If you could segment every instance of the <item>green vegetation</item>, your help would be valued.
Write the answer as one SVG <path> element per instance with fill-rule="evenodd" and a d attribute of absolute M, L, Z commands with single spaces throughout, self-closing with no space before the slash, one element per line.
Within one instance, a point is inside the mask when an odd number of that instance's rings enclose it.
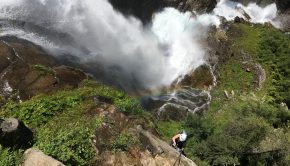
<path fill-rule="evenodd" d="M 55 93 L 51 95 L 40 95 L 22 103 L 18 103 L 11 101 L 4 106 L 1 111 L 1 117 L 17 117 L 24 122 L 27 126 L 36 130 L 36 132 L 33 146 L 41 150 L 46 154 L 52 156 L 67 165 L 90 165 L 93 161 L 94 151 L 90 141 L 90 136 L 93 135 L 97 128 L 101 126 L 102 121 L 103 120 L 90 110 L 95 109 L 96 105 L 104 102 L 113 104 L 121 111 L 128 114 L 137 114 L 142 112 L 142 108 L 137 100 L 128 96 L 122 92 L 94 81 L 86 80 L 83 81 L 78 89 L 61 91 Z M 15 163 L 19 161 L 21 156 L 19 150 L 13 150 L 5 149 L 0 153 L 3 157 L 3 161 L 1 156 L 1 165 L 9 165 L 9 163 Z M 120 135 L 113 144 L 113 149 L 123 149 L 127 147 L 128 143 L 134 143 L 134 139 L 132 140 L 130 135 Z"/>
<path fill-rule="evenodd" d="M 241 30 L 242 33 L 241 37 L 236 38 L 235 43 L 237 44 L 237 48 L 242 48 L 243 50 L 247 52 L 266 69 L 268 78 L 267 87 L 263 89 L 271 96 L 275 99 L 275 102 L 279 104 L 282 102 L 286 103 L 289 107 L 290 103 L 290 83 L 289 79 L 290 73 L 290 57 L 289 59 L 290 51 L 290 36 L 272 27 L 263 26 L 259 25 L 253 27 L 244 24 L 240 24 L 236 27 Z M 242 50 L 238 49 L 236 50 Z"/>
<path fill-rule="evenodd" d="M 290 128 L 290 111 L 280 104 L 283 102 L 290 106 L 290 58 L 290 36 L 269 26 L 257 25 L 252 26 L 245 24 L 235 24 L 230 27 L 239 33 L 228 38 L 232 42 L 229 59 L 218 66 L 219 78 L 218 86 L 212 92 L 212 102 L 206 114 L 202 115 L 190 115 L 182 121 L 161 121 L 157 122 L 158 131 L 162 134 L 164 140 L 169 141 L 172 136 L 184 129 L 188 132 L 189 136 L 185 153 L 199 165 L 290 165 Z M 40 95 L 22 103 L 10 101 L 1 108 L 0 117 L 16 117 L 23 121 L 26 125 L 36 131 L 33 146 L 61 161 L 67 165 L 89 165 L 93 163 L 94 151 L 90 142 L 90 137 L 102 123 L 103 119 L 97 116 L 94 110 L 97 104 L 108 103 L 115 105 L 120 111 L 127 115 L 132 115 L 144 118 L 150 122 L 148 126 L 154 126 L 152 114 L 143 112 L 138 100 L 130 97 L 124 93 L 95 81 L 84 80 L 78 89 L 60 91 L 50 95 Z M 249 53 L 251 62 L 260 63 L 266 71 L 267 79 L 262 89 L 256 90 L 253 83 L 256 76 L 254 72 L 244 70 L 243 56 Z M 137 137 L 125 131 L 109 140 L 110 144 L 106 148 L 115 152 L 125 150 L 138 143 Z M 0 165 L 18 165 L 24 150 L 11 149 L 0 147 Z M 43 72 L 52 72 L 48 68 L 35 64 L 34 68 Z M 235 93 L 231 99 L 224 98 L 224 90 Z"/>
<path fill-rule="evenodd" d="M 189 137 L 185 151 L 188 156 L 199 165 L 290 165 L 290 131 L 289 127 L 290 123 L 290 111 L 279 103 L 284 102 L 289 106 L 290 93 L 289 88 L 290 84 L 289 80 L 290 62 L 290 37 L 282 32 L 269 26 L 257 25 L 252 26 L 245 24 L 234 24 L 232 28 L 237 33 L 229 38 L 233 44 L 230 50 L 231 56 L 224 62 L 218 66 L 219 78 L 218 86 L 212 92 L 212 102 L 207 112 L 202 116 L 196 115 L 188 116 L 185 121 L 175 122 L 158 122 L 158 129 L 167 141 L 175 134 L 175 130 L 185 129 L 189 132 Z M 254 87 L 253 83 L 255 75 L 253 71 L 247 72 L 243 67 L 243 53 L 251 55 L 250 61 L 260 63 L 266 71 L 267 79 L 262 88 L 258 92 Z M 225 90 L 229 92 L 234 91 L 234 97 L 230 99 L 226 99 L 224 95 Z"/>
<path fill-rule="evenodd" d="M 128 147 L 130 147 L 135 144 L 138 143 L 138 139 L 136 135 L 134 134 L 133 134 L 126 132 L 124 132 L 122 133 L 114 139 L 110 145 L 111 146 L 110 148 L 114 150 L 112 151 L 123 151 L 128 149 Z"/>
<path fill-rule="evenodd" d="M 5 148 L 0 145 L 0 165 L 3 166 L 12 166 L 19 165 L 21 161 L 23 153 L 23 150 L 14 150 L 9 148 Z"/>
<path fill-rule="evenodd" d="M 164 140 L 169 140 L 167 141 L 171 140 L 172 136 L 176 135 L 177 133 L 181 132 L 181 130 L 183 127 L 181 123 L 174 121 L 161 121 L 157 123 L 158 130 L 162 133 L 163 139 Z"/>
<path fill-rule="evenodd" d="M 34 69 L 39 71 L 43 74 L 48 74 L 55 75 L 56 74 L 54 70 L 48 67 L 41 65 L 32 65 L 31 67 Z"/>
<path fill-rule="evenodd" d="M 190 147 L 194 156 L 198 156 L 200 159 L 204 160 L 213 165 L 236 165 L 240 164 L 245 165 L 258 165 L 260 164 L 265 165 L 269 164 L 272 165 L 276 164 L 280 165 L 285 162 L 285 158 L 289 157 L 287 154 L 275 158 L 273 155 L 277 155 L 276 149 L 279 153 L 288 150 L 290 141 L 286 139 L 286 134 L 288 130 L 287 126 L 290 119 L 290 112 L 283 108 L 278 108 L 266 103 L 263 103 L 251 99 L 247 100 L 241 100 L 238 102 L 225 108 L 217 113 L 213 112 L 209 113 L 202 118 L 193 116 L 188 118 L 186 124 L 187 127 L 193 129 L 192 132 L 193 136 L 198 142 L 195 147 Z M 278 128 L 284 132 L 277 134 L 281 142 L 277 143 L 277 138 L 273 136 Z M 263 141 L 267 141 L 270 143 L 266 145 L 262 144 Z"/>

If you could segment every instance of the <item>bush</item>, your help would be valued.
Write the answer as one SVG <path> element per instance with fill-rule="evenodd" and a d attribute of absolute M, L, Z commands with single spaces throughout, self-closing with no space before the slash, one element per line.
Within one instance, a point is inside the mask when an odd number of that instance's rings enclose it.
<path fill-rule="evenodd" d="M 123 151 L 127 150 L 127 148 L 134 144 L 136 144 L 138 142 L 138 138 L 134 134 L 130 133 L 121 133 L 120 135 L 115 138 L 112 142 L 110 146 L 111 146 L 111 150 L 112 149 L 115 151 Z"/>
<path fill-rule="evenodd" d="M 118 107 L 121 112 L 128 114 L 140 114 L 143 110 L 138 100 L 131 97 L 120 91 L 104 85 L 94 81 L 88 81 L 88 80 L 83 83 L 81 88 L 75 90 L 65 91 L 61 91 L 49 96 L 43 95 L 37 96 L 29 100 L 22 103 L 9 102 L 5 105 L 1 114 L 6 117 L 16 117 L 18 118 L 31 127 L 37 127 L 46 123 L 55 116 L 68 111 L 74 109 L 86 100 L 91 99 L 96 96 L 99 96 L 108 100 Z"/>
<path fill-rule="evenodd" d="M 191 133 L 193 133 L 193 138 L 190 138 L 189 142 L 196 141 L 195 143 L 187 144 L 187 153 L 192 153 L 188 156 L 196 156 L 212 165 L 239 165 L 237 164 L 247 165 L 253 162 L 253 158 L 254 158 L 261 163 L 265 164 L 274 163 L 280 163 L 284 161 L 286 154 L 281 153 L 285 147 L 280 147 L 281 149 L 271 152 L 267 152 L 262 157 L 257 157 L 253 150 L 260 146 L 260 143 L 271 135 L 275 128 L 279 128 L 286 127 L 289 120 L 290 112 L 279 107 L 275 107 L 269 104 L 255 101 L 249 99 L 249 100 L 238 102 L 228 107 L 221 113 L 211 112 L 202 117 L 195 115 L 188 117 L 188 118 L 185 124 L 187 128 L 191 128 Z M 280 158 L 276 157 L 274 160 L 272 155 L 280 155 Z M 287 143 L 283 146 L 290 148 L 290 147 Z M 280 136 L 286 138 L 286 136 Z"/>
<path fill-rule="evenodd" d="M 21 103 L 9 102 L 11 103 L 6 104 L 3 110 L 6 116 L 11 117 L 16 117 L 18 118 L 31 127 L 37 127 L 48 122 L 48 121 L 56 115 L 69 110 L 79 105 L 85 98 L 84 94 L 82 94 L 77 91 L 63 91 L 55 94 L 51 96 L 39 96 L 32 99 L 28 101 Z"/>
<path fill-rule="evenodd" d="M 0 145 L 0 165 L 3 166 L 12 166 L 19 165 L 22 159 L 23 152 L 24 152 L 23 150 L 19 150 L 15 149 L 5 148 Z"/>
<path fill-rule="evenodd" d="M 92 133 L 92 131 L 87 128 L 84 128 L 78 124 L 75 124 L 75 126 L 72 130 L 71 128 L 67 129 L 61 129 L 57 131 L 49 128 L 41 130 L 37 135 L 35 147 L 41 150 L 46 154 L 52 156 L 67 165 L 77 165 L 81 166 L 85 165 L 89 165 L 94 155 L 94 152 L 89 140 Z"/>

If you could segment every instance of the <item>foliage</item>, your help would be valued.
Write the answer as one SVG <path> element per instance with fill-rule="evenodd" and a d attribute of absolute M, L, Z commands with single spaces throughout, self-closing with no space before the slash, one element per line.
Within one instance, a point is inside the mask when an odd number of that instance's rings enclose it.
<path fill-rule="evenodd" d="M 175 121 L 159 121 L 157 124 L 158 130 L 161 134 L 162 132 L 162 136 L 164 140 L 170 141 L 172 137 L 182 131 L 183 128 L 182 123 Z"/>
<path fill-rule="evenodd" d="M 129 96 L 122 91 L 118 90 L 115 89 L 100 83 L 90 80 L 84 80 L 81 86 L 93 88 L 93 89 L 92 93 L 96 96 L 102 96 L 110 100 L 112 100 L 112 104 L 115 104 L 120 110 L 122 112 L 126 114 L 139 114 L 143 112 L 143 108 L 141 107 L 140 102 L 136 99 L 132 97 Z"/>
<path fill-rule="evenodd" d="M 9 148 L 5 148 L 0 145 L 0 165 L 3 166 L 13 166 L 18 165 L 20 164 L 23 153 L 23 150 L 14 150 Z"/>
<path fill-rule="evenodd" d="M 56 74 L 54 70 L 48 67 L 42 65 L 36 64 L 38 65 L 32 65 L 31 67 L 34 69 L 39 71 L 43 74 L 50 74 L 54 76 Z"/>
<path fill-rule="evenodd" d="M 241 47 L 245 51 L 251 54 L 256 60 L 262 64 L 262 65 L 267 71 L 268 82 L 269 86 L 264 90 L 268 93 L 274 98 L 277 103 L 285 102 L 289 107 L 290 103 L 290 84 L 289 80 L 290 72 L 290 61 L 289 57 L 290 51 L 290 36 L 270 26 L 266 26 L 256 25 L 252 27 L 248 25 L 244 24 L 238 24 L 236 27 L 242 31 L 242 35 L 235 40 L 237 50 L 241 50 Z"/>
<path fill-rule="evenodd" d="M 290 73 L 290 61 L 289 57 L 290 53 L 290 36 L 283 33 L 277 30 L 273 29 L 268 30 L 263 32 L 263 36 L 261 41 L 259 44 L 259 51 L 258 60 L 263 64 L 268 67 L 269 73 L 270 73 L 270 77 L 275 88 L 270 90 L 270 95 L 272 95 L 278 103 L 285 102 L 290 106 L 290 79 L 289 81 Z"/>
<path fill-rule="evenodd" d="M 282 32 L 270 26 L 241 24 L 233 24 L 235 34 L 229 38 L 233 43 L 229 51 L 231 55 L 228 59 L 218 65 L 218 85 L 212 92 L 212 101 L 208 110 L 203 116 L 197 115 L 188 116 L 185 121 L 178 122 L 174 121 L 166 122 L 158 122 L 158 127 L 159 131 L 166 140 L 170 139 L 176 132 L 182 129 L 186 129 L 190 135 L 185 150 L 187 156 L 200 165 L 289 165 L 290 133 L 289 129 L 290 115 L 290 111 L 279 104 L 285 101 L 289 107 L 290 92 L 289 89 L 290 84 L 289 80 L 290 72 L 290 37 Z M 243 60 L 241 52 L 249 53 L 251 57 L 251 61 L 260 63 L 266 71 L 267 75 L 267 79 L 262 89 L 256 92 L 253 85 L 254 77 L 253 72 L 247 72 L 242 68 Z M 229 100 L 224 97 L 224 90 L 230 92 L 234 89 L 235 95 Z M 278 135 L 276 131 L 282 131 Z M 262 149 L 268 149 L 263 151 Z"/>
<path fill-rule="evenodd" d="M 115 138 L 112 142 L 110 146 L 111 146 L 111 150 L 112 149 L 115 151 L 122 151 L 127 150 L 127 148 L 134 144 L 136 144 L 138 141 L 138 139 L 136 135 L 135 134 L 122 132 L 122 133 Z"/>
<path fill-rule="evenodd" d="M 92 133 L 88 128 L 84 128 L 79 124 L 75 124 L 75 129 L 64 129 L 53 131 L 49 128 L 44 129 L 39 132 L 37 136 L 37 140 L 35 146 L 36 147 L 41 150 L 46 154 L 50 155 L 68 165 L 88 165 L 93 157 L 94 152 L 89 141 L 90 135 Z"/>
<path fill-rule="evenodd" d="M 61 91 L 48 95 L 39 95 L 21 103 L 17 103 L 12 101 L 8 102 L 2 109 L 0 113 L 0 117 L 17 117 L 30 127 L 34 128 L 36 131 L 34 142 L 34 147 L 43 151 L 44 153 L 53 157 L 67 165 L 91 165 L 94 154 L 94 151 L 89 138 L 102 123 L 102 118 L 98 117 L 93 111 L 98 103 L 109 103 L 115 105 L 122 112 L 130 114 L 138 114 L 143 111 L 143 110 L 137 99 L 135 99 L 118 90 L 104 85 L 98 82 L 87 80 L 85 80 L 78 89 Z M 112 144 L 114 149 L 124 149 L 135 141 L 131 135 L 120 135 Z M 1 153 L 2 156 L 0 164 L 9 162 L 14 163 L 20 159 L 19 156 L 12 157 L 18 150 L 6 150 Z"/>
<path fill-rule="evenodd" d="M 39 128 L 35 138 L 35 142 L 34 146 L 42 151 L 47 154 L 61 161 L 67 165 L 89 165 L 92 161 L 93 155 L 94 157 L 94 152 L 90 142 L 90 136 L 94 133 L 97 128 L 101 126 L 102 122 L 102 118 L 95 115 L 86 116 L 86 111 L 91 109 L 91 107 L 95 105 L 93 101 L 88 101 L 81 104 L 82 105 L 74 110 L 72 110 L 65 112 L 58 116 L 53 118 L 50 122 Z"/>
<path fill-rule="evenodd" d="M 220 81 L 221 81 L 220 85 L 222 85 L 218 88 L 227 88 L 225 89 L 229 92 L 233 90 L 237 92 L 242 92 L 249 91 L 253 89 L 253 83 L 252 85 L 253 79 L 253 73 L 251 72 L 246 72 L 242 67 L 242 65 L 240 61 L 235 59 L 230 59 L 232 60 L 228 60 L 225 64 L 223 64 L 219 70 L 220 70 Z"/>
<path fill-rule="evenodd" d="M 93 81 L 86 80 L 85 82 L 89 82 L 87 87 L 84 82 L 82 87 L 78 89 L 74 90 L 61 91 L 49 96 L 43 95 L 37 96 L 29 100 L 22 103 L 16 103 L 12 101 L 5 105 L 0 115 L 7 117 L 17 117 L 25 123 L 31 127 L 37 127 L 48 122 L 52 118 L 56 115 L 66 112 L 77 107 L 83 102 L 95 96 L 100 96 L 107 99 L 108 101 L 112 101 L 112 104 L 116 105 L 122 112 L 130 114 L 137 114 L 143 111 L 139 101 L 125 94 L 125 93 L 104 85 Z"/>
<path fill-rule="evenodd" d="M 18 118 L 31 127 L 37 127 L 47 122 L 53 117 L 56 115 L 73 108 L 80 104 L 85 98 L 85 93 L 80 93 L 80 91 L 63 91 L 55 94 L 51 96 L 38 96 L 28 101 L 21 103 L 9 102 L 11 103 L 6 104 L 3 110 L 4 116 L 12 117 L 16 117 Z"/>
<path fill-rule="evenodd" d="M 196 156 L 212 165 L 235 165 L 240 164 L 247 165 L 253 157 L 257 157 L 253 152 L 254 149 L 260 146 L 260 142 L 266 138 L 276 127 L 286 127 L 288 122 L 280 118 L 280 114 L 286 114 L 289 118 L 290 112 L 286 112 L 281 108 L 277 108 L 265 103 L 262 104 L 254 101 L 249 100 L 247 101 L 242 101 L 219 113 L 221 115 L 216 115 L 216 113 L 209 113 L 203 117 L 199 117 L 199 120 L 194 116 L 189 117 L 185 123 L 186 127 L 192 129 L 193 137 L 196 138 L 198 143 L 192 145 L 188 145 L 191 150 L 191 155 Z M 264 164 L 283 162 L 281 160 L 272 161 L 270 156 L 269 158 L 259 158 L 259 161 Z M 284 147 L 280 147 L 282 152 Z M 280 151 L 276 152 L 280 154 Z"/>

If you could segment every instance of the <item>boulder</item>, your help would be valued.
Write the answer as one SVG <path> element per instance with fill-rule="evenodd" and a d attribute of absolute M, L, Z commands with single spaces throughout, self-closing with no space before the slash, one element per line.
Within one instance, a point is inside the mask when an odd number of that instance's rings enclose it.
<path fill-rule="evenodd" d="M 13 118 L 9 118 L 7 119 L 1 120 L 0 133 L 0 144 L 7 147 L 26 147 L 30 146 L 30 141 L 32 141 L 33 137 L 33 132 L 24 125 L 23 122 L 22 122 L 17 119 Z"/>
<path fill-rule="evenodd" d="M 106 151 L 98 155 L 97 158 L 96 165 L 109 166 L 115 165 L 120 166 L 136 166 L 134 165 L 143 166 L 171 166 L 175 165 L 184 166 L 196 166 L 196 164 L 191 160 L 187 158 L 179 153 L 172 147 L 167 143 L 163 141 L 149 131 L 145 130 L 139 125 L 135 129 L 131 128 L 130 130 L 135 133 L 138 137 L 141 145 L 139 146 L 130 147 L 127 151 L 115 151 L 117 152 L 110 151 Z"/>
<path fill-rule="evenodd" d="M 51 157 L 46 155 L 42 152 L 40 150 L 29 148 L 31 149 L 26 150 L 23 157 L 24 158 L 22 164 L 19 166 L 64 166 L 64 164 L 56 160 Z"/>
<path fill-rule="evenodd" d="M 214 77 L 212 72 L 213 72 L 210 66 L 208 65 L 202 65 L 192 72 L 184 76 L 184 78 L 179 82 L 177 86 L 186 86 L 195 88 L 200 89 L 208 89 L 209 87 L 214 85 Z"/>
<path fill-rule="evenodd" d="M 176 150 L 167 143 L 163 141 L 154 135 L 150 132 L 145 130 L 139 125 L 138 125 L 136 130 L 140 135 L 143 146 L 148 149 L 149 147 L 151 154 L 151 161 L 147 159 L 146 160 L 142 160 L 142 156 L 141 159 L 141 163 L 147 163 L 142 165 L 146 166 L 148 162 L 152 164 L 149 165 L 164 166 L 171 166 L 177 164 L 175 163 L 179 163 L 179 166 L 196 166 L 196 164 L 191 160 L 184 156 L 179 154 Z M 142 152 L 141 156 L 144 155 Z M 152 157 L 152 153 L 153 155 L 155 157 Z"/>

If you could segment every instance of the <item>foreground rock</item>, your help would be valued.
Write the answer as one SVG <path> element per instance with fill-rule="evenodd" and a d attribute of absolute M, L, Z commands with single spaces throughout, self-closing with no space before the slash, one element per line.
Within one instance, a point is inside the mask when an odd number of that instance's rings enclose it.
<path fill-rule="evenodd" d="M 65 165 L 51 157 L 46 155 L 42 152 L 40 150 L 32 149 L 33 148 L 26 150 L 23 157 L 24 158 L 22 164 L 19 166 L 63 166 Z"/>
<path fill-rule="evenodd" d="M 148 118 L 137 118 L 133 116 L 127 116 L 121 113 L 113 106 L 107 103 L 106 104 L 98 105 L 98 107 L 90 112 L 90 116 L 93 113 L 97 114 L 105 120 L 92 137 L 91 140 L 96 152 L 96 165 L 109 166 L 115 165 L 118 166 L 170 166 L 174 165 L 187 166 L 195 166 L 195 163 L 191 160 L 183 156 L 179 157 L 179 153 L 167 143 L 158 138 L 157 135 L 154 124 Z"/>
<path fill-rule="evenodd" d="M 23 122 L 22 122 L 17 119 L 13 118 L 9 118 L 7 119 L 1 120 L 0 133 L 0 144 L 7 147 L 19 147 L 17 148 L 24 147 L 28 147 L 33 138 L 33 132 L 24 125 Z"/>
<path fill-rule="evenodd" d="M 118 165 L 119 166 L 136 166 L 134 165 L 143 166 L 172 166 L 176 165 L 183 166 L 196 166 L 196 164 L 191 160 L 182 155 L 180 157 L 179 153 L 165 142 L 161 140 L 151 133 L 142 129 L 139 125 L 136 130 L 140 137 L 141 142 L 146 150 L 144 151 L 135 148 L 131 148 L 129 152 L 116 152 L 118 153 L 106 152 L 101 154 L 103 159 L 99 165 L 106 166 Z"/>

